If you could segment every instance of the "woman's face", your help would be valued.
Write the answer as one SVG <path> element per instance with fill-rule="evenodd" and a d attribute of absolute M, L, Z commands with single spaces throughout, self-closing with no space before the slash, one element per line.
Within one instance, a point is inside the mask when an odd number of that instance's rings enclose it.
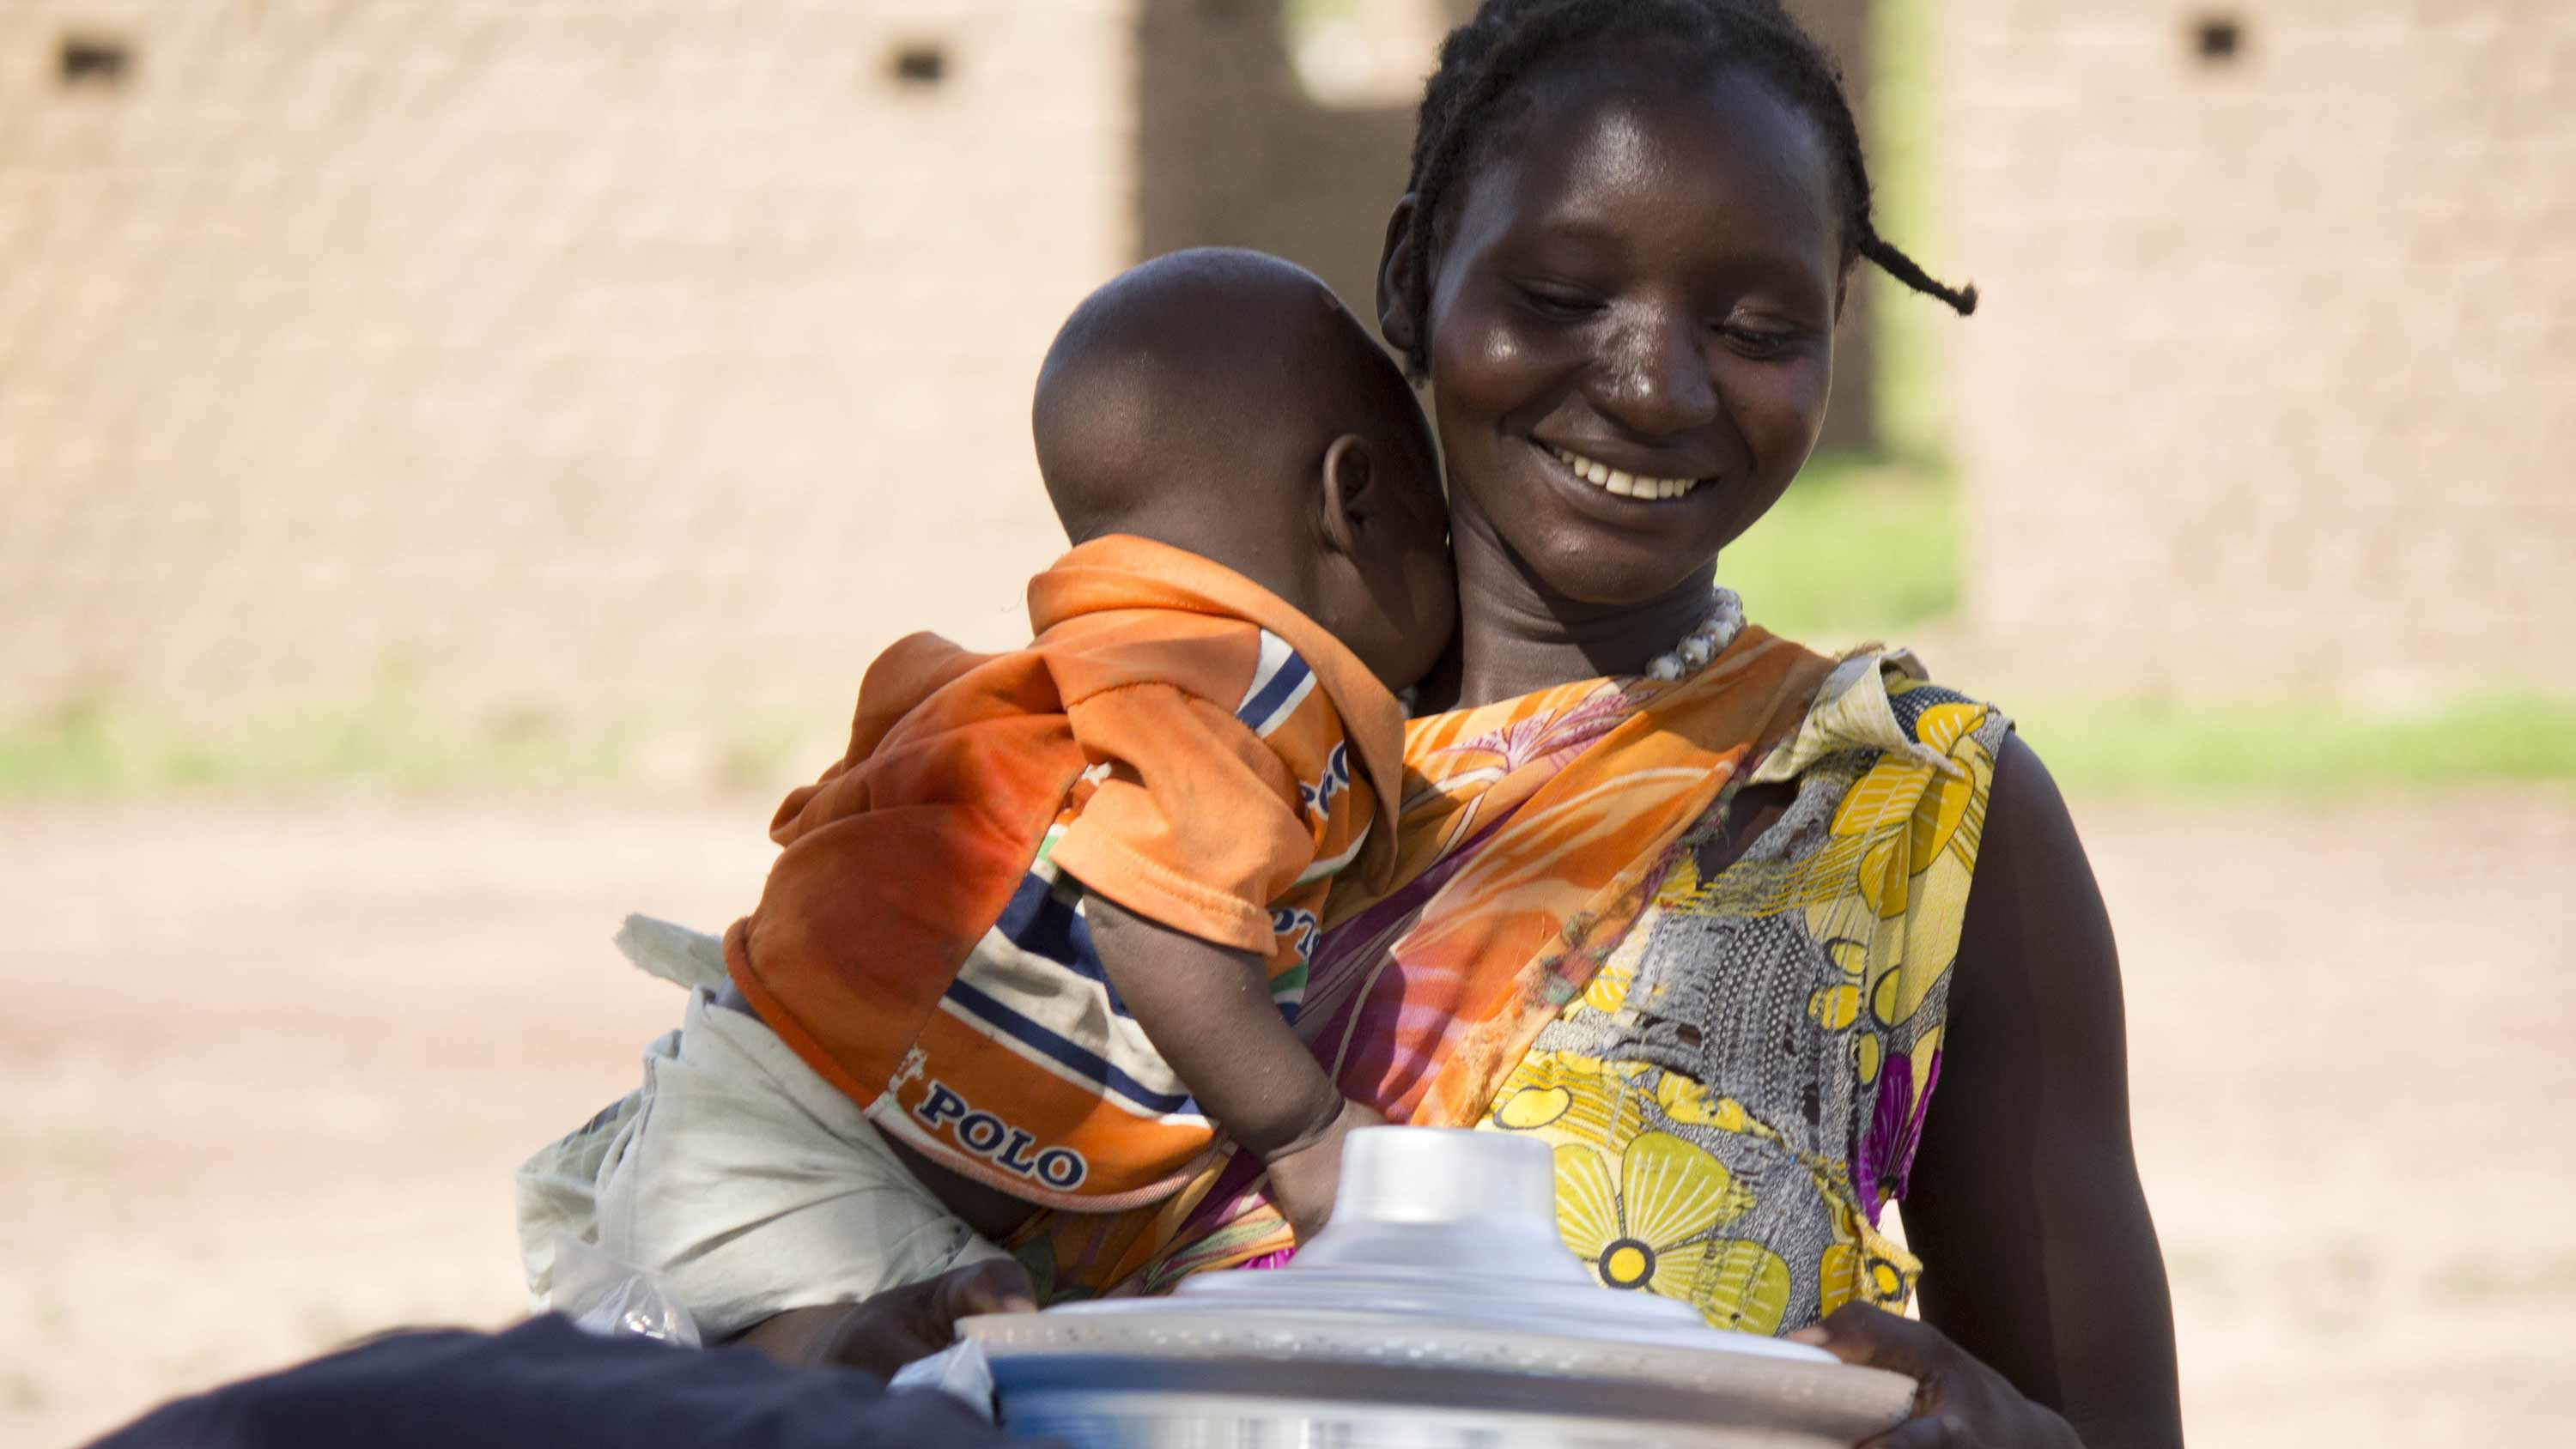
<path fill-rule="evenodd" d="M 1580 603 L 1613 606 L 1654 600 L 1692 582 L 1779 498 L 1813 448 L 1827 403 L 1841 270 L 1839 218 L 1827 149 L 1815 125 L 1743 71 L 1644 85 L 1604 63 L 1537 81 L 1518 126 L 1495 139 L 1468 177 L 1430 279 L 1429 367 L 1462 548 L 1477 531 L 1507 547 L 1545 592 Z M 1411 323 L 1393 310 L 1384 318 L 1391 336 Z"/>

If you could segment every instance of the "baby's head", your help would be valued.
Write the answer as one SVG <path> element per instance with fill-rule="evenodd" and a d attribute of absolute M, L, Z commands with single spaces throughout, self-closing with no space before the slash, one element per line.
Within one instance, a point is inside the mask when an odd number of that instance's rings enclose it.
<path fill-rule="evenodd" d="M 1125 532 L 1189 550 L 1243 574 L 1285 599 L 1343 641 L 1391 689 L 1407 688 L 1430 670 L 1455 626 L 1455 598 L 1436 454 L 1429 429 L 1399 369 L 1320 280 L 1292 264 L 1257 252 L 1208 248 L 1172 253 L 1132 268 L 1085 299 L 1057 335 L 1040 373 L 1033 415 L 1038 464 L 1050 497 L 1072 541 Z"/>

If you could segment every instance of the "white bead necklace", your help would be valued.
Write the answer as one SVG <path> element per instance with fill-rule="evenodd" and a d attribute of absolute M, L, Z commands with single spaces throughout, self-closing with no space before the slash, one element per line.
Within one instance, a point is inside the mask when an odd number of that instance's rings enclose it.
<path fill-rule="evenodd" d="M 1721 587 L 1713 590 L 1711 611 L 1704 620 L 1672 650 L 1651 660 L 1643 674 L 1658 681 L 1675 681 L 1701 668 L 1731 645 L 1746 623 L 1741 599 L 1734 591 Z"/>

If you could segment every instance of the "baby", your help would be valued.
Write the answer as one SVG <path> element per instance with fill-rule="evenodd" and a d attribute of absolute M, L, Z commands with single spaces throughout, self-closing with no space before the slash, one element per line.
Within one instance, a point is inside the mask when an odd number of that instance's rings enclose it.
<path fill-rule="evenodd" d="M 783 848 L 756 910 L 725 937 L 726 966 L 742 998 L 811 1068 L 851 1096 L 945 1209 L 998 1239 L 1042 1206 L 1105 1213 L 1169 1196 L 1223 1138 L 1266 1163 L 1271 1194 L 1303 1239 L 1329 1214 L 1341 1135 L 1375 1116 L 1344 1099 L 1293 1030 L 1325 891 L 1340 874 L 1381 881 L 1391 862 L 1403 715 L 1395 696 L 1427 673 L 1453 631 L 1454 590 L 1433 440 L 1401 372 L 1317 278 L 1285 262 L 1250 252 L 1198 249 L 1127 271 L 1077 308 L 1046 356 L 1033 409 L 1038 468 L 1075 548 L 1028 586 L 1035 641 L 1006 655 L 973 654 L 930 634 L 901 640 L 867 670 L 845 759 L 781 806 L 771 833 Z"/>

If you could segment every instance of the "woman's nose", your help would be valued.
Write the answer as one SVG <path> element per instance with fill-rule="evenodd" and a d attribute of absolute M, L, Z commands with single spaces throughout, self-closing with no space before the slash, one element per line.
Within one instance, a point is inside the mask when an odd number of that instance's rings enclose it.
<path fill-rule="evenodd" d="M 1642 436 L 1672 435 L 1702 426 L 1719 416 L 1719 399 L 1705 349 L 1704 329 L 1695 322 L 1654 318 L 1623 330 L 1594 372 L 1590 391 L 1595 406 L 1611 421 Z"/>

